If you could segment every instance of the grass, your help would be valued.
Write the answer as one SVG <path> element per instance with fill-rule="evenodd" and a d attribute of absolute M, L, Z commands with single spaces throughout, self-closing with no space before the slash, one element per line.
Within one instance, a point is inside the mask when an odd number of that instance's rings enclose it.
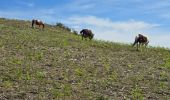
<path fill-rule="evenodd" d="M 4 19 L 2 17 L 0 20 L 0 75 L 0 99 L 34 99 L 39 100 L 55 99 L 84 100 L 118 100 L 122 99 L 129 100 L 129 99 L 140 100 L 155 99 L 166 100 L 170 99 L 170 56 L 170 52 L 167 48 L 153 47 L 149 47 L 146 51 L 145 49 L 138 51 L 127 44 L 116 43 L 97 40 L 88 41 L 90 40 L 82 40 L 80 36 L 71 33 L 67 30 L 60 27 L 47 25 L 44 30 L 38 29 L 39 28 L 33 29 L 30 27 L 31 23 L 29 21 Z"/>

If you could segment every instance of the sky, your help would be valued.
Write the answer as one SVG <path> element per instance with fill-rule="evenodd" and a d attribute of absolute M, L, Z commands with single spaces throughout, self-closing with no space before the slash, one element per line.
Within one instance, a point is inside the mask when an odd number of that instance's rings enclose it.
<path fill-rule="evenodd" d="M 94 34 L 95 39 L 109 41 L 125 43 L 129 44 L 134 42 L 134 39 L 139 33 L 148 36 L 150 41 L 149 46 L 156 46 L 170 48 L 170 0 L 1 0 L 0 13 L 0 17 L 8 18 L 13 19 L 20 19 L 25 20 L 40 19 L 46 23 L 55 25 L 56 23 L 60 22 L 79 32 L 81 29 L 86 28 L 91 29 Z"/>

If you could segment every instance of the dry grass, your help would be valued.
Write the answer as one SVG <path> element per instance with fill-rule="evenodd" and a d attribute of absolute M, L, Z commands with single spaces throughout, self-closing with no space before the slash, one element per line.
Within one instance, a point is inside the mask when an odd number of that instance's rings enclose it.
<path fill-rule="evenodd" d="M 4 100 L 7 99 L 28 99 L 43 100 L 52 99 L 87 100 L 91 99 L 104 100 L 124 100 L 128 99 L 137 100 L 157 99 L 162 100 L 170 100 L 170 51 L 162 48 L 156 48 L 150 47 L 146 52 L 145 48 L 141 51 L 137 52 L 136 49 L 128 45 L 114 43 L 94 40 L 90 41 L 82 41 L 80 37 L 58 27 L 47 26 L 44 30 L 30 28 L 30 21 L 23 21 L 0 19 L 0 83 L 0 99 Z"/>

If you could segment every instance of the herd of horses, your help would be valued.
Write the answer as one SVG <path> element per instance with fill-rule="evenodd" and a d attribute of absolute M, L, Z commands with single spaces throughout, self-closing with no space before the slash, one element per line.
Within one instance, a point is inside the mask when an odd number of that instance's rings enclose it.
<path fill-rule="evenodd" d="M 139 35 L 135 37 L 135 40 L 132 46 L 138 45 L 137 46 L 137 51 L 138 49 L 141 45 L 145 45 L 145 47 L 148 45 L 149 41 L 148 37 L 141 34 L 137 34 Z M 82 29 L 80 32 L 81 37 L 82 35 L 82 41 L 83 39 L 84 38 L 89 38 L 90 40 L 93 39 L 94 35 L 91 30 L 87 29 Z M 33 19 L 32 22 L 32 28 L 34 28 L 36 24 L 37 25 L 40 27 L 41 27 L 41 25 L 43 30 L 45 26 L 44 24 L 41 20 L 37 20 Z"/>

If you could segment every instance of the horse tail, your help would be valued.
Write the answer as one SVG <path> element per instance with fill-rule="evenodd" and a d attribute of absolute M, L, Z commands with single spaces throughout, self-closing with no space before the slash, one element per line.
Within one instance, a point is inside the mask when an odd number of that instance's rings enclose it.
<path fill-rule="evenodd" d="M 146 47 L 149 43 L 149 38 L 147 37 Z"/>
<path fill-rule="evenodd" d="M 90 40 L 93 39 L 94 35 L 90 29 L 89 32 Z"/>

